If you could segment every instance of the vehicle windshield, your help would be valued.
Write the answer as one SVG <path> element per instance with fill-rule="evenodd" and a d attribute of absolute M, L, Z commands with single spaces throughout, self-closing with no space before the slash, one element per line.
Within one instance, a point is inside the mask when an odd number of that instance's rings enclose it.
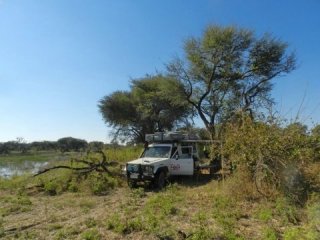
<path fill-rule="evenodd" d="M 161 158 L 168 158 L 170 157 L 170 153 L 171 147 L 169 146 L 154 146 L 146 148 L 141 157 Z"/>

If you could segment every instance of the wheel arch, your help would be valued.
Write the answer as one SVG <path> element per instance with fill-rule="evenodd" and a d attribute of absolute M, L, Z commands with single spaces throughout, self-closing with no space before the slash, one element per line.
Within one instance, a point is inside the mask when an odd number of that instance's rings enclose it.
<path fill-rule="evenodd" d="M 155 175 L 159 174 L 161 171 L 165 172 L 166 176 L 169 172 L 169 170 L 167 166 L 162 166 L 160 167 L 156 170 Z"/>

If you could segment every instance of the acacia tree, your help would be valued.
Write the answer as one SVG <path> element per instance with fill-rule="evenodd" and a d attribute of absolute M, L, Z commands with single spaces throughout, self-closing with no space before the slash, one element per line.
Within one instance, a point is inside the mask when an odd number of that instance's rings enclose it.
<path fill-rule="evenodd" d="M 204 33 L 202 37 L 198 38 L 191 37 L 186 41 L 184 46 L 185 54 L 185 59 L 176 59 L 168 65 L 168 71 L 171 76 L 179 80 L 184 86 L 184 95 L 188 103 L 196 109 L 198 115 L 213 138 L 217 137 L 217 126 L 230 120 L 238 112 L 246 112 L 254 119 L 256 110 L 263 106 L 264 103 L 273 103 L 270 93 L 272 86 L 271 80 L 284 74 L 287 74 L 295 68 L 295 57 L 293 53 L 287 53 L 287 44 L 267 34 L 261 37 L 255 37 L 253 31 L 232 27 L 209 26 Z"/>
<path fill-rule="evenodd" d="M 176 125 L 182 122 L 187 121 L 187 117 L 190 113 L 190 109 L 189 105 L 185 100 L 183 94 L 183 85 L 175 79 L 159 75 L 154 76 L 147 76 L 143 78 L 131 81 L 131 87 L 130 91 L 117 91 L 102 98 L 99 102 L 98 106 L 104 120 L 108 125 L 114 129 L 112 133 L 114 139 L 127 140 L 131 140 L 137 142 L 143 142 L 146 133 L 152 133 L 158 131 L 170 130 Z"/>

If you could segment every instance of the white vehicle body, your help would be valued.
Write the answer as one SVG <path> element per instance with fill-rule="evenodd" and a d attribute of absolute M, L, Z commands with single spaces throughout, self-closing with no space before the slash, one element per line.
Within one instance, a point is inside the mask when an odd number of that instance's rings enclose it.
<path fill-rule="evenodd" d="M 162 185 L 164 180 L 163 177 L 166 178 L 179 175 L 190 176 L 194 174 L 199 159 L 196 144 L 190 140 L 176 140 L 168 139 L 170 140 L 163 139 L 165 140 L 156 140 L 157 142 L 151 144 L 146 147 L 144 151 L 138 159 L 128 162 L 126 166 L 125 170 L 129 185 L 139 182 L 152 182 L 158 185 Z M 177 133 L 174 133 L 177 137 Z"/>

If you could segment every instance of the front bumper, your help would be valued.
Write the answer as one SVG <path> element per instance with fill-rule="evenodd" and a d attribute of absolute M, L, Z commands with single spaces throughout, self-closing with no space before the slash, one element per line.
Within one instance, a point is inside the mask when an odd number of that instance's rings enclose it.
<path fill-rule="evenodd" d="M 148 171 L 144 171 L 146 170 L 146 167 L 139 164 L 140 165 L 134 165 L 134 167 L 127 165 L 126 166 L 126 176 L 128 180 L 137 182 L 142 181 L 152 181 L 154 178 L 153 168 L 152 167 L 152 172 L 149 168 Z M 149 165 L 148 167 L 150 167 Z"/>

